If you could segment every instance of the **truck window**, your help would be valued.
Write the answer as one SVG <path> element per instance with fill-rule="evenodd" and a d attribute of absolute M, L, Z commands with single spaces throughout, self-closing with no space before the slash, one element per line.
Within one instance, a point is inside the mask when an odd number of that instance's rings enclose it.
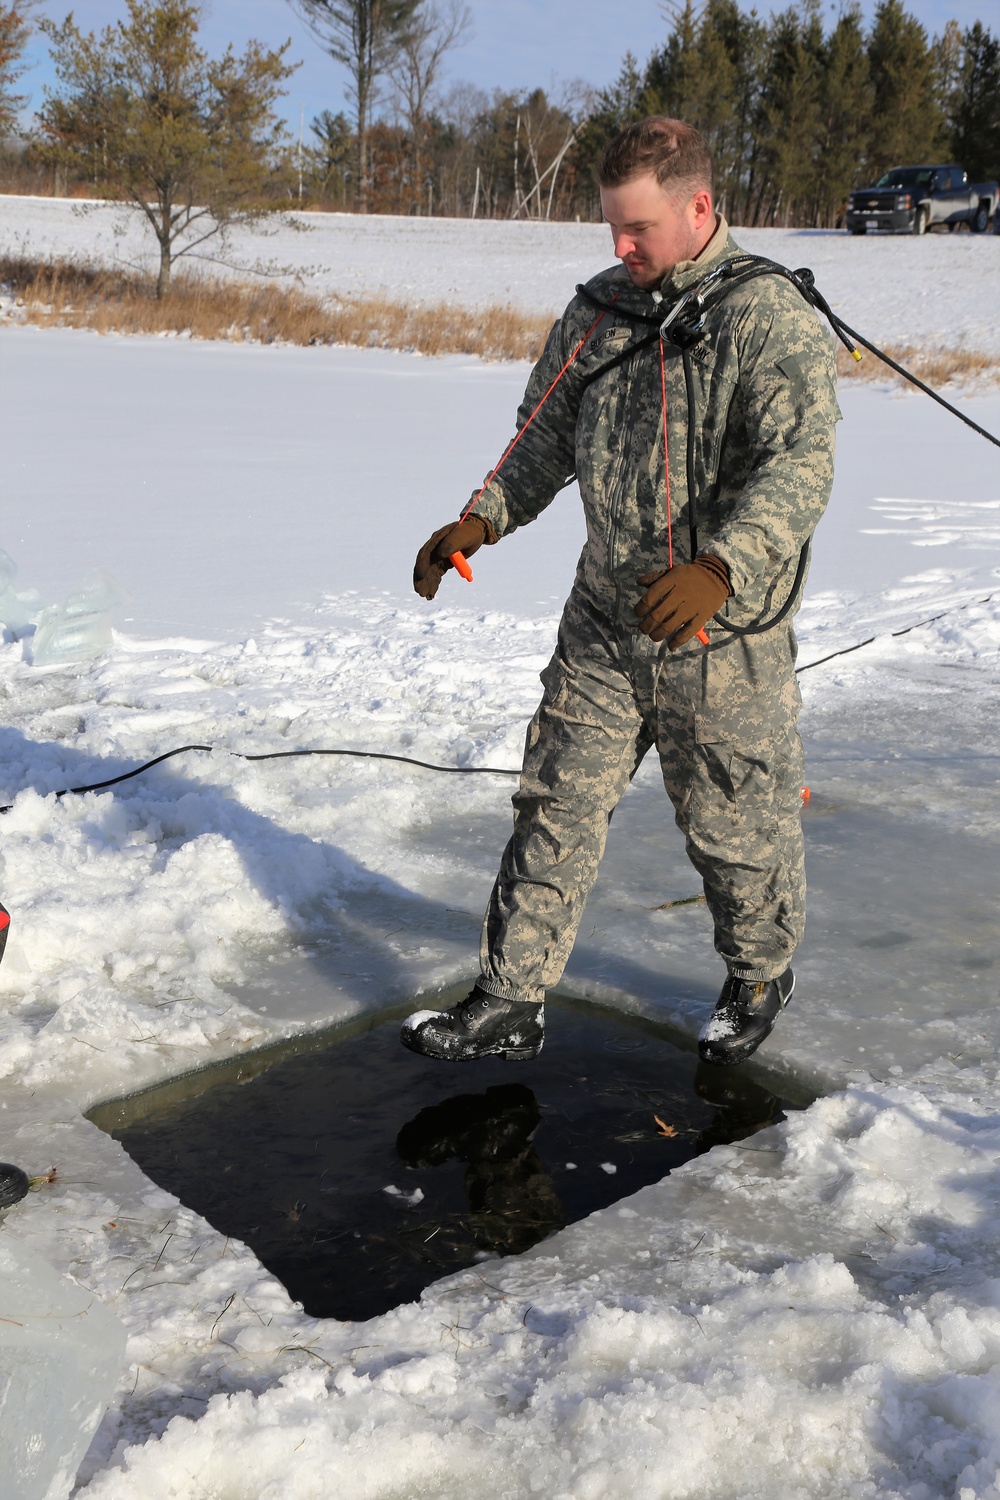
<path fill-rule="evenodd" d="M 929 183 L 932 176 L 931 168 L 900 167 L 893 167 L 886 172 L 876 181 L 875 188 L 894 188 L 917 189 L 926 187 Z"/>

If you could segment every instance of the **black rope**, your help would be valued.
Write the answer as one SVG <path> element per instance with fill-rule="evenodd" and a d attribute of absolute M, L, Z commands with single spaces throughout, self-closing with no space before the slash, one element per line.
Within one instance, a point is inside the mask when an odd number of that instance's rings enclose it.
<path fill-rule="evenodd" d="M 698 554 L 698 541 L 695 502 L 696 489 L 695 474 L 695 428 L 692 416 L 695 400 L 692 364 L 688 345 L 681 347 L 687 403 L 686 444 L 686 469 L 689 534 L 692 561 Z M 778 626 L 788 615 L 797 601 L 803 586 L 808 566 L 810 543 L 808 539 L 800 551 L 795 573 L 789 593 L 781 607 L 767 620 L 763 614 L 743 627 L 729 621 L 720 613 L 713 617 L 715 623 L 728 633 L 733 639 L 760 634 Z M 718 642 L 716 647 L 727 645 L 731 642 Z"/>
<path fill-rule="evenodd" d="M 879 358 L 883 362 L 961 421 L 967 426 L 996 446 L 1000 448 L 1000 439 L 956 408 L 926 384 L 841 320 L 832 315 L 835 320 L 834 327 L 841 329 Z"/>
<path fill-rule="evenodd" d="M 762 274 L 776 274 L 791 282 L 809 303 L 822 313 L 839 339 L 852 354 L 857 355 L 851 343 L 860 344 L 903 378 L 932 399 L 974 431 L 999 448 L 1000 439 L 967 416 L 884 351 L 850 326 L 834 312 L 825 298 L 816 287 L 814 273 L 807 268 L 792 270 L 765 257 L 745 256 L 735 258 L 726 263 L 720 287 L 727 281 L 740 285 Z"/>
<path fill-rule="evenodd" d="M 855 344 L 860 344 L 904 379 L 928 396 L 971 429 L 1000 448 L 1000 438 L 978 424 L 837 315 L 816 286 L 813 272 L 807 268 L 793 270 L 765 257 L 742 255 L 733 258 L 722 266 L 719 281 L 709 291 L 725 290 L 728 285 L 741 285 L 762 274 L 777 274 L 794 285 L 803 297 L 826 318 L 835 334 L 853 356 L 857 354 Z M 582 285 L 578 285 L 575 291 L 595 308 L 621 316 L 632 322 L 648 324 L 661 323 L 661 315 L 653 316 L 603 302 Z M 634 345 L 631 350 L 608 364 L 609 369 L 643 345 Z M 696 285 L 682 296 L 681 301 L 696 296 L 698 289 Z"/>

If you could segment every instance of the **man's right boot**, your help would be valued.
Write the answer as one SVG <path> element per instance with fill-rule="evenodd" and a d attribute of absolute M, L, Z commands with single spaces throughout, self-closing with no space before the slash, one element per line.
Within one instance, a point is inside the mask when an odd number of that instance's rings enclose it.
<path fill-rule="evenodd" d="M 418 1011 L 406 1019 L 401 1030 L 401 1042 L 410 1050 L 431 1058 L 450 1061 L 473 1060 L 492 1055 L 507 1060 L 528 1060 L 538 1055 L 544 1042 L 543 1004 L 502 999 L 486 993 L 477 987 L 462 1002 L 442 1012 Z"/>

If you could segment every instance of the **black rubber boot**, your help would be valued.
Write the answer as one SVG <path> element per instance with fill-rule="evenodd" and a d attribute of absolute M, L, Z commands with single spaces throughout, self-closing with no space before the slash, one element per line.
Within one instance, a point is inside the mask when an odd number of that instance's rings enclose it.
<path fill-rule="evenodd" d="M 501 999 L 483 992 L 477 986 L 464 1001 L 442 1012 L 418 1011 L 406 1019 L 401 1029 L 401 1041 L 407 1048 L 424 1056 L 449 1061 L 460 1061 L 495 1056 L 508 1060 L 527 1060 L 536 1056 L 542 1048 L 544 1031 L 542 1004 Z"/>
<path fill-rule="evenodd" d="M 749 981 L 730 975 L 723 988 L 713 1014 L 701 1030 L 698 1043 L 699 1057 L 705 1062 L 720 1066 L 734 1065 L 743 1061 L 751 1055 L 769 1034 L 780 1011 L 787 1005 L 794 988 L 794 976 L 789 968 L 784 974 L 771 981 Z"/>

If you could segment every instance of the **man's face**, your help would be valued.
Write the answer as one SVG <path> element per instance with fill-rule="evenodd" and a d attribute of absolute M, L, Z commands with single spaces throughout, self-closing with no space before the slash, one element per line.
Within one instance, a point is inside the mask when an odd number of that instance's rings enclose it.
<path fill-rule="evenodd" d="M 716 221 L 710 193 L 706 190 L 665 192 L 653 174 L 649 172 L 618 186 L 600 188 L 603 215 L 612 232 L 615 256 L 621 259 L 632 282 L 643 290 L 655 290 L 680 261 L 694 258 L 704 247 L 714 232 Z"/>

